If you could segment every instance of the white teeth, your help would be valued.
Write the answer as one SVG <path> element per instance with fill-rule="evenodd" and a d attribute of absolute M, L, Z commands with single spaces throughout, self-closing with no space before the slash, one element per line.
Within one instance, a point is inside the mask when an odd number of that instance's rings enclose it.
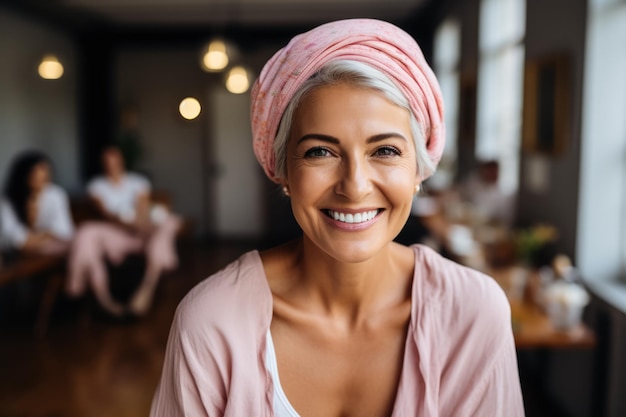
<path fill-rule="evenodd" d="M 378 214 L 378 210 L 364 211 L 366 212 L 352 214 L 350 213 L 343 213 L 335 211 L 329 210 L 328 213 L 334 220 L 351 224 L 365 222 L 373 219 Z"/>

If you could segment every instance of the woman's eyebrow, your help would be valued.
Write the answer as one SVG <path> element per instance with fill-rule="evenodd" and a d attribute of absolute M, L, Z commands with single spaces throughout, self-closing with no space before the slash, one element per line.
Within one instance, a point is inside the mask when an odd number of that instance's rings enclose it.
<path fill-rule="evenodd" d="M 339 144 L 340 143 L 339 139 L 336 138 L 328 135 L 312 133 L 313 134 L 307 134 L 301 137 L 297 142 L 297 144 L 299 144 L 304 141 L 307 140 L 319 140 L 335 144 Z"/>
<path fill-rule="evenodd" d="M 297 145 L 306 140 L 319 140 L 330 143 L 335 144 L 340 144 L 339 139 L 328 135 L 322 134 L 318 134 L 315 133 L 311 134 L 307 134 L 301 137 L 297 142 Z M 366 143 L 373 143 L 385 140 L 391 138 L 398 138 L 407 141 L 406 137 L 400 133 L 392 132 L 387 133 L 383 133 L 372 136 L 367 139 Z"/>
<path fill-rule="evenodd" d="M 377 142 L 382 141 L 386 139 L 393 138 L 398 138 L 407 141 L 406 137 L 403 135 L 399 133 L 394 132 L 390 132 L 388 133 L 384 133 L 375 135 L 368 138 L 366 142 L 368 144 Z"/>

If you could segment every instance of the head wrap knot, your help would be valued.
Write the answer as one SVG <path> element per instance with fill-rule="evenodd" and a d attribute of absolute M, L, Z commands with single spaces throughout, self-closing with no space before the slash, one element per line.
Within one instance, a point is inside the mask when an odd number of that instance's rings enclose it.
<path fill-rule="evenodd" d="M 387 22 L 369 19 L 351 19 L 327 23 L 295 37 L 267 62 L 253 87 L 251 95 L 251 117 L 254 151 L 257 159 L 270 179 L 277 182 L 273 144 L 282 116 L 288 104 L 301 85 L 327 63 L 336 60 L 351 60 L 365 63 L 387 75 L 407 98 L 413 113 L 425 136 L 427 152 L 435 165 L 440 161 L 445 142 L 445 130 L 443 122 L 443 101 L 438 82 L 414 39 L 404 31 Z"/>

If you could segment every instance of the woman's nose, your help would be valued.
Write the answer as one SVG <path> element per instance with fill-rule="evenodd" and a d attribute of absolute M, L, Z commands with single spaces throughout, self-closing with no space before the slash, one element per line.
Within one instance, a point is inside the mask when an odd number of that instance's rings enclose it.
<path fill-rule="evenodd" d="M 359 201 L 371 193 L 373 189 L 372 174 L 371 170 L 365 158 L 359 157 L 346 157 L 342 162 L 338 180 L 335 189 L 336 193 L 354 201 Z"/>

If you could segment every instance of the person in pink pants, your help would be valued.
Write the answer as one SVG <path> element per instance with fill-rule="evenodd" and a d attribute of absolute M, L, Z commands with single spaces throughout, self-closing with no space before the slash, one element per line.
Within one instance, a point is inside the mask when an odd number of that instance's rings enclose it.
<path fill-rule="evenodd" d="M 164 206 L 151 204 L 150 197 L 151 188 L 149 181 L 140 175 L 126 171 L 123 158 L 119 148 L 109 147 L 104 150 L 102 160 L 105 174 L 92 180 L 88 185 L 88 193 L 105 220 L 84 222 L 78 229 L 71 245 L 69 261 L 69 274 L 65 291 L 72 297 L 83 295 L 89 285 L 102 307 L 113 315 L 121 315 L 127 310 L 138 315 L 143 315 L 149 310 L 157 283 L 163 272 L 177 268 L 178 262 L 175 246 L 175 238 L 181 222 L 179 217 L 171 213 Z M 145 253 L 147 264 L 142 282 L 126 307 L 122 305 L 111 296 L 106 266 L 107 260 L 117 265 L 121 263 L 129 254 Z"/>

